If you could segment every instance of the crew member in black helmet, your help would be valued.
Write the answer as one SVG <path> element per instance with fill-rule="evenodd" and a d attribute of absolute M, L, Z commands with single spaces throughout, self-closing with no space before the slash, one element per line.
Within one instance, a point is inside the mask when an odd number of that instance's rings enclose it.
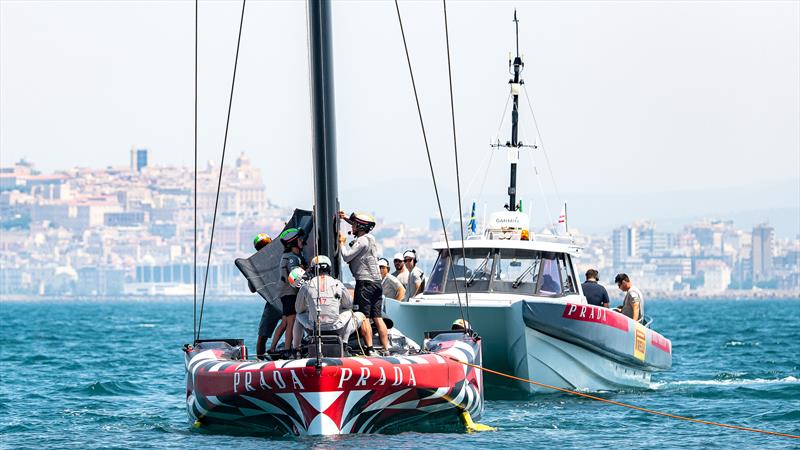
<path fill-rule="evenodd" d="M 364 213 L 353 213 L 348 217 L 340 210 L 339 217 L 351 225 L 355 239 L 345 245 L 345 236 L 340 236 L 341 253 L 344 260 L 348 264 L 356 282 L 354 294 L 354 299 L 359 311 L 376 324 L 384 355 L 388 353 L 388 330 L 382 318 L 382 302 L 383 298 L 380 272 L 378 266 L 378 255 L 377 246 L 374 238 L 369 232 L 375 227 L 375 220 L 371 215 Z M 364 335 L 368 353 L 374 355 L 371 332 Z"/>
<path fill-rule="evenodd" d="M 281 258 L 279 267 L 280 273 L 280 294 L 282 306 L 282 319 L 285 324 L 285 341 L 284 350 L 290 354 L 294 353 L 292 347 L 293 338 L 293 327 L 296 314 L 295 303 L 299 288 L 292 285 L 290 278 L 293 269 L 300 267 L 305 269 L 306 265 L 302 255 L 303 240 L 304 234 L 301 229 L 293 228 L 289 228 L 282 232 L 279 237 L 284 247 L 284 252 Z"/>

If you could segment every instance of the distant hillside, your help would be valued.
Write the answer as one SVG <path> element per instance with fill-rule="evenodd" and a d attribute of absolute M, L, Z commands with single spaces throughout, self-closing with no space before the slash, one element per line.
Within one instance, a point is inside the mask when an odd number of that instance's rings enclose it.
<path fill-rule="evenodd" d="M 737 227 L 747 230 L 757 223 L 767 221 L 775 228 L 777 237 L 796 237 L 800 232 L 800 179 L 790 179 L 766 185 L 723 187 L 700 191 L 684 191 L 649 193 L 634 192 L 621 194 L 603 193 L 569 193 L 561 195 L 568 203 L 571 226 L 593 233 L 605 232 L 617 226 L 636 220 L 654 220 L 660 229 L 667 231 L 680 229 L 685 224 L 704 218 L 732 219 Z M 427 226 L 429 219 L 438 215 L 430 178 L 411 177 L 388 180 L 385 185 L 346 190 L 340 192 L 343 208 L 368 210 L 391 221 L 401 221 L 413 226 Z M 532 198 L 522 197 L 526 209 L 532 200 L 532 222 L 539 227 L 549 221 L 542 195 Z M 439 187 L 447 220 L 457 211 L 455 189 Z M 503 194 L 484 197 L 478 208 L 479 218 L 483 213 L 483 203 L 488 203 L 489 211 L 503 207 L 508 198 Z M 558 214 L 560 209 L 557 199 L 552 195 L 547 198 L 552 219 Z M 464 198 L 465 215 L 472 199 Z M 397 201 L 400 196 L 404 201 Z"/>

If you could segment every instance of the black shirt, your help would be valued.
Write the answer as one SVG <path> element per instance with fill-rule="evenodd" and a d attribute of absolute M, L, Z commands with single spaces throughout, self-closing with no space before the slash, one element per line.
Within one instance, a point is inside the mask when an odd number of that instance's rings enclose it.
<path fill-rule="evenodd" d="M 587 281 L 582 284 L 582 290 L 589 304 L 597 306 L 602 306 L 609 303 L 609 298 L 606 289 L 595 281 Z"/>

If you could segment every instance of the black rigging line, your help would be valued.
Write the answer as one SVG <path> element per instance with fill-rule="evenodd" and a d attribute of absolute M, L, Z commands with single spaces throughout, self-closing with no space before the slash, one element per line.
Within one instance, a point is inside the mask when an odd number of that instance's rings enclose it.
<path fill-rule="evenodd" d="M 406 39 L 398 2 L 398 0 L 394 0 L 395 4 L 401 33 L 402 37 L 413 90 L 425 146 L 438 208 L 440 219 L 442 226 L 448 253 L 451 254 L 451 250 L 439 194 L 429 146 L 425 129 L 418 95 Z M 466 320 L 464 314 L 458 284 L 454 282 L 462 321 Z M 450 267 L 451 274 L 455 280 L 455 270 L 452 263 Z M 465 326 L 465 328 L 465 334 L 467 331 Z"/>
<path fill-rule="evenodd" d="M 194 80 L 194 200 L 193 204 L 194 208 L 194 225 L 193 254 L 194 258 L 193 273 L 193 336 L 197 337 L 197 239 L 198 235 L 197 228 L 197 180 L 198 158 L 198 61 L 198 26 L 199 0 L 195 0 L 195 43 Z"/>
<path fill-rule="evenodd" d="M 199 340 L 202 322 L 205 298 L 212 251 L 215 227 L 222 179 L 229 127 L 235 83 L 243 24 L 244 16 L 245 12 L 246 0 L 243 0 L 239 28 L 230 94 L 222 152 L 218 178 L 218 183 L 213 214 L 212 223 L 207 261 L 204 279 L 203 288 L 198 325 L 195 340 Z"/>
<path fill-rule="evenodd" d="M 462 251 L 462 259 L 466 261 L 466 256 L 464 240 L 464 232 L 461 191 L 460 186 L 460 179 L 459 162 L 457 146 L 456 125 L 455 120 L 453 86 L 452 81 L 451 62 L 446 4 L 446 0 L 443 0 L 443 5 L 445 32 L 447 52 L 449 88 L 453 137 L 457 190 L 461 245 Z M 466 285 L 466 272 L 465 275 L 465 300 L 467 320 L 470 321 L 469 312 L 469 300 L 468 289 Z"/>

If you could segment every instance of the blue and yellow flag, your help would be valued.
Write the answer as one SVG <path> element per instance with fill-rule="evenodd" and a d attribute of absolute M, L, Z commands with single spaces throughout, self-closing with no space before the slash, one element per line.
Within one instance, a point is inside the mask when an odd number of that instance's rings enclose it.
<path fill-rule="evenodd" d="M 468 224 L 468 229 L 469 229 L 471 233 L 476 233 L 477 226 L 476 219 L 476 202 L 473 202 L 472 205 L 469 223 Z"/>

